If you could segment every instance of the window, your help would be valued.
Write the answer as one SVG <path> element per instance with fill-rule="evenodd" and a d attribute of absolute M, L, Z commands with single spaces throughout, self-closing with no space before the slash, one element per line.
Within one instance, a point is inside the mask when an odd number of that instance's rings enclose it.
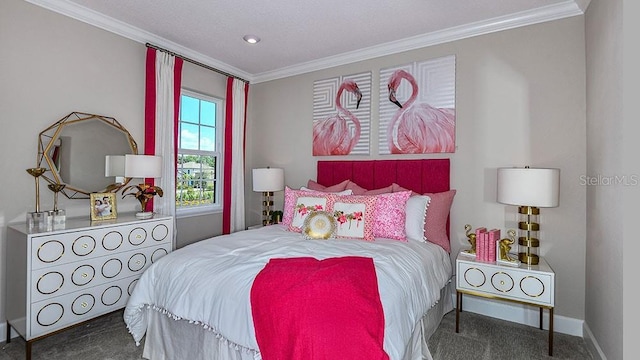
<path fill-rule="evenodd" d="M 223 100 L 217 99 L 182 89 L 180 104 L 177 167 L 176 209 L 179 214 L 200 213 L 221 210 L 222 179 L 221 174 L 222 148 Z"/>

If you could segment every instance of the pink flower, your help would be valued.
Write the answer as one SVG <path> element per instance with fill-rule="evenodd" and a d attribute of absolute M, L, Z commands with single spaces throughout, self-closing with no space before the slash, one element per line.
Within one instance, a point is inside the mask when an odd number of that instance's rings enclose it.
<path fill-rule="evenodd" d="M 337 220 L 341 225 L 345 223 L 347 220 L 346 216 L 344 214 L 340 214 L 337 219 Z"/>
<path fill-rule="evenodd" d="M 315 210 L 317 211 L 321 211 L 323 210 L 323 206 L 319 204 L 317 205 L 315 205 Z"/>

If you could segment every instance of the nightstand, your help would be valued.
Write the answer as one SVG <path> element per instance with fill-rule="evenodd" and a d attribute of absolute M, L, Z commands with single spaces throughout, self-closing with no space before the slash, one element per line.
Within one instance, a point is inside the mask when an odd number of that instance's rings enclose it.
<path fill-rule="evenodd" d="M 501 265 L 494 262 L 483 262 L 464 254 L 458 254 L 456 261 L 456 298 L 457 302 L 456 311 L 456 333 L 459 333 L 459 314 L 462 310 L 462 294 L 472 295 L 487 298 L 503 300 L 540 307 L 540 329 L 543 329 L 543 309 L 549 309 L 549 357 L 553 352 L 553 322 L 555 279 L 555 273 L 544 259 L 540 257 L 539 264 L 514 266 Z"/>

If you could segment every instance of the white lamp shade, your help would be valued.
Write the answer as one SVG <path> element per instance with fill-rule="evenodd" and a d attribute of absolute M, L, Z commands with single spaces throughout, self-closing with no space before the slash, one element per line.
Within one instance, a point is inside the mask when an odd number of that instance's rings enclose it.
<path fill-rule="evenodd" d="M 253 191 L 260 192 L 266 192 L 279 191 L 284 189 L 284 170 L 280 168 L 259 168 L 252 170 L 253 187 Z"/>
<path fill-rule="evenodd" d="M 559 182 L 560 170 L 548 168 L 499 168 L 497 174 L 497 201 L 504 204 L 521 206 L 544 207 L 557 207 L 559 204 Z"/>
<path fill-rule="evenodd" d="M 160 178 L 162 173 L 162 157 L 150 155 L 125 155 L 124 168 L 124 176 L 132 178 Z"/>
<path fill-rule="evenodd" d="M 125 155 L 105 155 L 105 177 L 123 177 L 125 172 Z"/>

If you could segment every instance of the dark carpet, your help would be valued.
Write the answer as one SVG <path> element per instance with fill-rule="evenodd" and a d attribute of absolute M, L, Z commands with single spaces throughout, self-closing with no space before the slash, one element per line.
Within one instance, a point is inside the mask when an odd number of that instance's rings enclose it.
<path fill-rule="evenodd" d="M 430 340 L 429 344 L 434 360 L 500 360 L 574 359 L 585 360 L 592 359 L 582 338 L 558 333 L 554 334 L 554 356 L 549 358 L 547 344 L 548 332 L 537 328 L 505 321 L 467 312 L 461 312 L 460 332 L 455 334 L 455 310 L 445 315 L 439 327 Z M 143 342 L 138 348 L 125 327 L 122 317 L 123 311 L 117 311 L 84 324 L 64 331 L 32 343 L 32 360 L 126 360 L 141 359 Z M 25 341 L 21 338 L 14 338 L 10 343 L 1 345 L 0 360 L 25 360 Z"/>

